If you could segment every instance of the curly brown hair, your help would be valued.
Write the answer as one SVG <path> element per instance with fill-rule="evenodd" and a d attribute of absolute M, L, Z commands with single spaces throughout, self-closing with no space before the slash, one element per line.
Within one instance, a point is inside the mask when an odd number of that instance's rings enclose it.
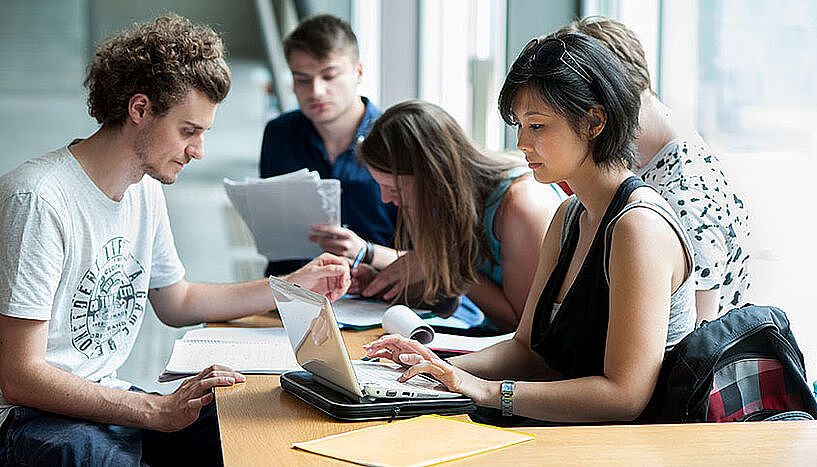
<path fill-rule="evenodd" d="M 153 23 L 141 24 L 107 39 L 100 44 L 90 65 L 84 84 L 89 90 L 88 101 L 89 114 L 102 125 L 121 126 L 127 116 L 129 100 L 134 94 L 143 93 L 150 99 L 154 114 L 161 116 L 167 114 L 171 107 L 185 98 L 192 88 L 206 95 L 212 103 L 220 103 L 229 92 L 232 76 L 224 59 L 225 51 L 220 37 L 209 26 L 192 24 L 188 19 L 175 14 L 158 17 Z"/>

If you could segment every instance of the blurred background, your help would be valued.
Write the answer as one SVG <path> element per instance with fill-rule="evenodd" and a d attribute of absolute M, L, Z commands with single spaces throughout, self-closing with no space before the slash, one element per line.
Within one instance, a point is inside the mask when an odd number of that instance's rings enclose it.
<path fill-rule="evenodd" d="M 257 176 L 262 132 L 266 121 L 296 105 L 281 47 L 281 39 L 306 15 L 327 12 L 348 20 L 358 36 L 364 70 L 361 92 L 383 109 L 406 99 L 419 98 L 437 103 L 451 113 L 478 144 L 490 150 L 515 149 L 515 132 L 503 124 L 496 110 L 496 97 L 509 64 L 531 37 L 551 32 L 579 16 L 599 14 L 619 19 L 639 34 L 649 59 L 654 88 L 675 113 L 700 132 L 723 161 L 727 175 L 749 206 L 751 225 L 751 302 L 778 306 L 787 312 L 806 359 L 809 380 L 817 376 L 817 316 L 810 301 L 817 249 L 813 240 L 817 143 L 817 3 L 807 0 L 234 0 L 3 0 L 0 4 L 0 140 L 3 145 L 0 174 L 24 161 L 91 134 L 98 126 L 87 114 L 82 79 L 97 42 L 133 24 L 171 11 L 212 26 L 223 35 L 233 76 L 233 90 L 218 110 L 214 127 L 208 132 L 205 158 L 187 167 L 177 183 L 165 189 L 176 244 L 190 281 L 227 282 L 261 277 L 265 260 L 256 254 L 252 239 L 228 202 L 221 185 L 223 177 Z M 149 312 L 133 353 L 119 375 L 151 391 L 170 392 L 178 383 L 156 383 L 176 338 L 186 330 L 166 327 Z"/>

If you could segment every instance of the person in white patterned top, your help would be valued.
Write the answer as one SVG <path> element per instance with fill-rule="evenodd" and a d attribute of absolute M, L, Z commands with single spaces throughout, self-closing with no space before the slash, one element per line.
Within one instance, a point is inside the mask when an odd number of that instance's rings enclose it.
<path fill-rule="evenodd" d="M 750 232 L 748 210 L 741 197 L 729 183 L 718 158 L 694 130 L 685 130 L 672 119 L 670 109 L 662 102 L 651 88 L 650 77 L 643 48 L 634 32 L 618 21 L 603 17 L 588 17 L 568 24 L 560 30 L 580 32 L 597 39 L 615 53 L 641 93 L 641 109 L 639 115 L 640 132 L 637 137 L 637 161 L 633 171 L 662 195 L 677 213 L 690 238 L 694 252 L 695 270 L 696 306 L 699 320 L 711 320 L 747 302 L 747 291 L 750 286 L 747 243 Z"/>

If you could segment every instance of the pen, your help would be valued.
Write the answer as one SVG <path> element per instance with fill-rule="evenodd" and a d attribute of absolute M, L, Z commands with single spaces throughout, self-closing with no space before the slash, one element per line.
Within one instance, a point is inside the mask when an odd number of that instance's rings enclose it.
<path fill-rule="evenodd" d="M 363 246 L 358 252 L 352 264 L 351 269 L 353 270 L 358 267 L 366 253 L 366 246 Z"/>

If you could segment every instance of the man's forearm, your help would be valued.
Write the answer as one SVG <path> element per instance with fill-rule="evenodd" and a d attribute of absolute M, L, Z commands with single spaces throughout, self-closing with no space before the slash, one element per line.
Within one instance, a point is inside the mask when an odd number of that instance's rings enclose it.
<path fill-rule="evenodd" d="M 48 412 L 100 423 L 129 426 L 147 429 L 157 429 L 163 396 L 108 388 L 63 371 L 44 362 L 23 368 L 8 380 L 14 380 L 14 384 L 5 381 L 3 395 L 10 404 L 27 406 Z"/>
<path fill-rule="evenodd" d="M 231 284 L 192 283 L 184 281 L 169 287 L 165 290 L 151 290 L 150 299 L 158 317 L 166 324 L 173 326 L 183 326 L 207 322 L 226 321 L 276 308 L 274 298 L 266 278 L 255 281 Z"/>

